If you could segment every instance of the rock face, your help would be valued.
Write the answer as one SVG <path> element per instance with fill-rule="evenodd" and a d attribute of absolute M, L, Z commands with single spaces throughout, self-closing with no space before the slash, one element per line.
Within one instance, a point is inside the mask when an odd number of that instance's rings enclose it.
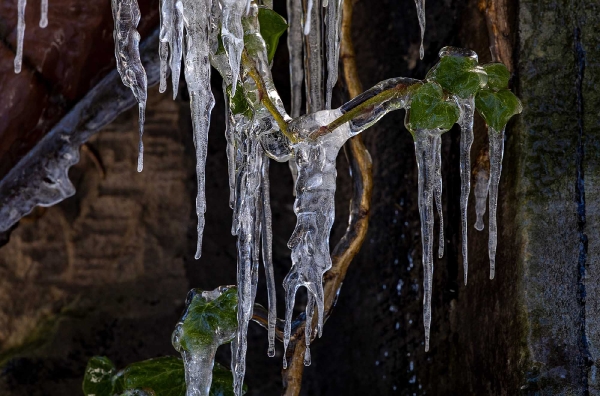
<path fill-rule="evenodd" d="M 598 5 L 591 0 L 576 2 L 522 0 L 510 3 L 515 42 L 515 77 L 513 83 L 524 104 L 524 113 L 507 128 L 506 152 L 500 190 L 498 255 L 495 281 L 488 280 L 487 231 L 469 230 L 469 286 L 463 286 L 460 246 L 458 129 L 443 136 L 443 150 L 446 256 L 435 262 L 431 351 L 425 354 L 422 318 L 422 276 L 413 141 L 402 126 L 403 114 L 393 113 L 364 135 L 374 162 L 374 194 L 369 234 L 361 252 L 351 266 L 333 314 L 325 326 L 323 338 L 313 342 L 313 364 L 305 370 L 303 394 L 310 395 L 571 395 L 600 394 L 596 362 L 600 348 L 600 271 L 596 268 L 600 258 L 600 114 L 599 74 L 600 49 Z M 119 366 L 154 356 L 174 354 L 169 338 L 189 288 L 210 289 L 235 282 L 235 239 L 231 236 L 222 101 L 217 90 L 207 165 L 207 215 L 203 259 L 195 262 L 194 157 L 188 104 L 184 96 L 176 102 L 150 89 L 145 138 L 146 156 L 144 173 L 136 173 L 137 110 L 129 111 L 91 140 L 79 164 L 70 171 L 78 194 L 54 207 L 39 211 L 22 221 L 0 253 L 0 360 L 5 367 L 0 382 L 1 395 L 77 395 L 87 358 L 97 354 L 107 355 Z M 486 23 L 475 1 L 457 0 L 427 6 L 426 56 L 419 62 L 419 29 L 413 5 L 384 0 L 375 8 L 367 1 L 357 1 L 355 12 L 355 45 L 364 87 L 393 76 L 422 78 L 444 44 L 475 48 L 482 62 L 490 61 Z M 4 43 L 0 49 L 0 84 L 4 91 L 24 96 L 16 109 L 0 98 L 0 153 L 13 152 L 13 142 L 26 137 L 43 112 L 53 108 L 45 81 L 67 78 L 39 61 L 41 44 L 27 42 L 36 33 L 36 12 L 29 9 L 24 58 L 33 66 L 16 76 L 11 75 L 12 55 Z M 291 263 L 286 243 L 294 227 L 292 187 L 286 164 L 271 164 L 276 281 L 279 286 Z M 249 330 L 248 395 L 278 394 L 281 346 L 275 359 L 266 358 L 267 340 L 265 331 L 252 324 Z M 93 80 L 81 55 L 88 44 L 59 45 L 57 51 L 71 50 L 75 59 L 51 54 L 81 74 L 81 85 L 61 95 L 74 102 Z M 345 230 L 349 180 L 340 155 L 333 244 Z M 110 22 L 97 20 L 111 5 L 104 4 L 83 28 L 95 32 L 92 38 L 82 34 L 71 36 L 104 42 L 105 65 L 111 62 Z M 49 33 L 53 28 L 77 31 L 58 15 L 80 0 L 51 1 Z M 275 61 L 275 81 L 285 99 L 288 93 L 286 47 L 281 45 Z M 15 6 L 5 1 L 1 7 L 3 42 L 14 42 Z M 476 121 L 473 157 L 487 144 L 481 119 Z M 143 14 L 158 8 L 156 1 L 140 2 Z M 469 215 L 471 226 L 475 222 L 474 199 L 471 194 Z M 258 302 L 266 302 L 265 284 L 259 284 Z M 73 24 L 84 23 L 84 11 L 70 17 Z M 227 365 L 228 348 L 220 350 L 218 360 Z M 275 5 L 283 14 L 284 2 Z"/>

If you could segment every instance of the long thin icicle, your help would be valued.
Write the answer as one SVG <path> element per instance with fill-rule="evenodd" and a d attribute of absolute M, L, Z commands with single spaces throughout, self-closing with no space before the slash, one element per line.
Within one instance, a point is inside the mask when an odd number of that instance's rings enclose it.
<path fill-rule="evenodd" d="M 471 164 L 470 153 L 472 144 L 474 139 L 473 128 L 473 120 L 475 108 L 474 96 L 467 99 L 456 98 L 461 114 L 458 123 L 461 129 L 460 146 L 460 164 L 461 186 L 460 207 L 461 211 L 462 237 L 461 244 L 462 248 L 464 285 L 467 285 L 468 273 L 468 203 L 471 186 Z"/>
<path fill-rule="evenodd" d="M 327 77 L 326 102 L 325 109 L 331 109 L 332 96 L 332 92 L 338 78 L 338 66 L 340 46 L 340 35 L 342 11 L 342 6 L 343 0 L 329 0 L 326 5 L 327 7 L 327 16 L 326 33 L 327 39 L 326 43 L 327 55 Z"/>
<path fill-rule="evenodd" d="M 498 188 L 501 175 L 504 146 L 504 129 L 498 131 L 488 125 L 489 146 L 490 168 L 489 191 L 489 240 L 488 244 L 490 263 L 490 279 L 493 279 L 495 275 L 495 259 L 497 244 L 497 222 L 496 215 L 498 196 Z"/>
<path fill-rule="evenodd" d="M 136 29 L 141 16 L 138 4 L 136 0 L 112 0 L 112 9 L 115 26 L 114 32 L 115 50 L 117 69 L 125 86 L 130 87 L 138 103 L 139 111 L 139 150 L 137 171 L 141 172 L 143 168 L 143 130 L 145 118 L 145 112 L 147 97 L 147 78 L 146 73 L 141 61 L 139 47 L 140 36 Z"/>
<path fill-rule="evenodd" d="M 423 59 L 424 55 L 424 48 L 423 44 L 426 25 L 425 8 L 425 0 L 415 0 L 415 4 L 416 6 L 421 35 L 420 52 L 420 59 Z"/>
<path fill-rule="evenodd" d="M 14 61 L 14 73 L 20 73 L 22 68 L 23 47 L 25 28 L 26 27 L 25 20 L 25 16 L 26 0 L 18 0 L 18 13 L 17 36 L 17 44 L 16 55 Z"/>
<path fill-rule="evenodd" d="M 208 135 L 210 124 L 210 115 L 215 103 L 210 84 L 211 71 L 209 57 L 209 18 L 212 6 L 211 0 L 183 0 L 183 17 L 186 35 L 185 76 L 190 96 L 190 103 L 197 163 L 196 167 L 198 190 L 196 201 L 196 211 L 198 219 L 198 240 L 195 258 L 199 260 L 202 250 L 202 239 L 205 222 L 206 203 L 205 196 L 205 167 L 207 151 Z"/>
<path fill-rule="evenodd" d="M 322 19 L 321 0 L 314 0 L 316 3 L 313 7 L 313 0 L 308 1 L 307 12 L 305 17 L 306 23 L 304 32 L 305 36 L 305 49 L 304 53 L 307 109 L 307 113 L 313 113 L 325 109 L 324 98 L 323 71 L 322 24 Z M 305 29 L 307 25 L 310 29 Z"/>
<path fill-rule="evenodd" d="M 48 24 L 48 0 L 41 0 L 41 15 L 39 25 L 42 28 L 46 28 Z"/>
<path fill-rule="evenodd" d="M 424 305 L 423 315 L 425 331 L 425 351 L 429 350 L 430 331 L 431 321 L 431 302 L 433 273 L 434 269 L 433 246 L 434 219 L 433 202 L 437 182 L 436 167 L 436 155 L 441 149 L 441 130 L 417 130 L 414 134 L 416 156 L 418 168 L 418 201 L 421 220 L 421 235 L 423 250 L 423 257 L 424 277 L 423 281 L 424 295 L 423 305 Z"/>
<path fill-rule="evenodd" d="M 435 202 L 439 219 L 439 240 L 438 257 L 442 258 L 444 254 L 444 224 L 443 215 L 442 192 L 443 184 L 441 170 L 441 137 L 437 137 L 434 146 L 433 144 L 434 156 L 434 190 Z"/>

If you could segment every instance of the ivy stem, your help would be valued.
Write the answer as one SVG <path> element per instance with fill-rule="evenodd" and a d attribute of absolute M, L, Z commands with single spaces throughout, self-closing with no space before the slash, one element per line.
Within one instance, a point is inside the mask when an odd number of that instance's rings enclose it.
<path fill-rule="evenodd" d="M 377 106 L 394 99 L 404 96 L 411 88 L 418 83 L 406 84 L 402 83 L 383 91 L 376 95 L 360 103 L 346 112 L 342 115 L 327 125 L 321 127 L 309 135 L 310 139 L 315 140 L 322 136 L 332 132 L 342 125 L 360 116 L 360 115 L 370 111 Z"/>
<path fill-rule="evenodd" d="M 293 143 L 297 143 L 299 138 L 290 132 L 288 128 L 288 124 L 269 96 L 264 80 L 258 71 L 252 59 L 248 55 L 245 49 L 242 54 L 242 63 L 248 74 L 254 81 L 259 92 L 261 102 L 273 117 L 283 134 Z"/>

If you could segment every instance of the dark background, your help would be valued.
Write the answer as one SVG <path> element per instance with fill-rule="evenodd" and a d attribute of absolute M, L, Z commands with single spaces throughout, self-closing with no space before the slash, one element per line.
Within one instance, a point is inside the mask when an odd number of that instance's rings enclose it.
<path fill-rule="evenodd" d="M 598 75 L 597 9 L 594 2 L 532 1 L 508 2 L 516 67 L 512 85 L 526 105 L 522 117 L 509 125 L 498 213 L 500 224 L 496 280 L 488 280 L 487 227 L 482 233 L 469 228 L 469 286 L 462 285 L 459 203 L 459 132 L 456 128 L 443 136 L 443 164 L 446 255 L 435 263 L 430 353 L 424 353 L 420 227 L 417 203 L 417 178 L 412 139 L 403 126 L 404 112 L 394 112 L 362 135 L 374 162 L 374 184 L 369 231 L 362 249 L 350 267 L 333 314 L 325 326 L 323 337 L 314 342 L 312 365 L 304 370 L 304 395 L 437 395 L 596 394 L 595 357 L 597 296 L 595 292 L 596 234 L 596 136 L 600 136 L 594 85 Z M 185 83 L 175 103 L 155 87 L 149 90 L 145 142 L 146 152 L 144 173 L 136 173 L 137 110 L 130 110 L 91 139 L 70 175 L 78 194 L 52 208 L 38 209 L 20 223 L 0 252 L 0 359 L 4 365 L 0 379 L 1 395 L 78 395 L 87 359 L 95 355 L 106 355 L 120 367 L 148 358 L 175 353 L 169 339 L 189 288 L 208 289 L 236 282 L 235 238 L 230 235 L 231 218 L 225 152 L 223 99 L 218 76 L 212 75 L 216 105 L 213 111 L 206 170 L 207 216 L 202 260 L 193 260 L 196 239 L 194 153 Z M 28 3 L 24 71 L 16 77 L 12 72 L 16 25 L 16 0 L 0 4 L 0 92 L 0 178 L 17 162 L 81 96 L 112 68 L 112 24 L 109 1 L 50 0 L 49 28 L 38 29 L 39 8 L 35 2 Z M 428 1 L 424 60 L 418 60 L 420 32 L 412 0 L 359 0 L 354 8 L 353 36 L 361 82 L 367 88 L 386 78 L 402 76 L 422 79 L 437 60 L 438 49 L 450 44 L 478 51 L 481 64 L 491 60 L 485 15 L 472 0 Z M 287 164 L 271 163 L 271 177 L 276 283 L 280 285 L 291 264 L 286 244 L 294 226 L 292 183 Z M 246 382 L 251 396 L 279 394 L 282 347 L 278 342 L 276 359 L 267 358 L 267 332 L 250 323 Z M 335 224 L 330 243 L 335 244 L 346 228 L 351 181 L 344 156 L 339 156 Z M 283 36 L 273 67 L 275 82 L 284 101 L 289 104 L 287 47 Z M 139 27 L 144 38 L 157 24 L 157 0 L 139 1 L 144 17 Z M 487 142 L 483 123 L 477 118 L 473 159 Z M 261 276 L 257 300 L 266 305 L 265 278 Z M 229 346 L 219 350 L 217 361 L 229 365 Z M 344 89 L 338 84 L 333 103 L 344 103 Z M 283 316 L 283 289 L 278 288 L 278 313 Z M 470 197 L 469 220 L 474 225 L 474 195 Z M 586 59 L 577 58 L 577 43 L 586 50 Z M 285 16 L 285 3 L 277 0 L 275 9 Z M 586 185 L 582 209 L 578 183 Z M 297 310 L 302 310 L 304 294 L 299 292 Z M 589 215 L 582 221 L 576 214 L 583 209 Z"/>

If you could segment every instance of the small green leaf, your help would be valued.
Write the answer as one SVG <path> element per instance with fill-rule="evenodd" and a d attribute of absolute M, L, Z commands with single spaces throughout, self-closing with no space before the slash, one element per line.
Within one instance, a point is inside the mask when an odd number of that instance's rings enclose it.
<path fill-rule="evenodd" d="M 522 107 L 520 100 L 508 89 L 504 89 L 497 92 L 487 89 L 485 89 L 478 92 L 475 99 L 476 108 L 488 125 L 497 131 L 501 131 L 509 121 L 512 116 L 521 113 Z"/>
<path fill-rule="evenodd" d="M 482 69 L 477 64 L 477 60 L 471 57 L 448 55 L 450 56 L 443 56 L 440 60 L 427 74 L 427 80 L 434 81 L 441 85 L 443 89 L 464 99 L 474 95 L 486 82 L 486 76 Z"/>
<path fill-rule="evenodd" d="M 505 65 L 501 63 L 490 63 L 482 66 L 488 77 L 487 87 L 493 90 L 499 90 L 508 88 L 508 85 L 510 77 L 510 73 Z"/>
<path fill-rule="evenodd" d="M 434 129 L 439 128 L 443 130 L 449 130 L 458 120 L 460 113 L 457 105 L 453 102 L 444 101 L 444 94 L 441 86 L 433 82 L 429 82 L 417 88 L 411 99 L 410 110 L 409 108 L 407 128 L 411 131 L 415 131 L 421 129 Z"/>
<path fill-rule="evenodd" d="M 271 9 L 260 7 L 258 13 L 258 18 L 260 26 L 260 32 L 266 44 L 269 64 L 273 60 L 278 45 L 279 39 L 284 32 L 286 31 L 288 26 L 286 20 L 280 15 Z"/>
<path fill-rule="evenodd" d="M 85 396 L 113 396 L 113 377 L 116 373 L 116 369 L 113 363 L 106 357 L 95 356 L 89 360 L 86 368 L 82 388 Z"/>
<path fill-rule="evenodd" d="M 185 396 L 186 387 L 183 361 L 176 357 L 166 356 L 134 363 L 126 367 L 123 371 L 123 381 L 125 390 L 141 389 L 140 390 L 152 391 L 155 396 Z"/>
<path fill-rule="evenodd" d="M 217 345 L 221 345 L 231 341 L 237 330 L 237 287 L 222 288 L 222 293 L 214 299 L 203 297 L 202 292 L 193 290 L 189 293 L 194 293 L 183 317 L 181 337 L 179 341 L 182 348 L 188 351 L 199 351 L 204 349 L 208 346 Z M 208 293 L 215 293 L 220 289 L 217 290 Z"/>
<path fill-rule="evenodd" d="M 210 396 L 234 396 L 233 385 L 233 377 L 231 371 L 217 363 L 215 363 L 213 370 L 213 378 L 210 391 Z M 247 393 L 247 387 L 245 384 L 243 387 L 243 394 Z"/>
<path fill-rule="evenodd" d="M 238 82 L 236 92 L 232 98 L 231 93 L 231 85 L 227 87 L 227 95 L 229 102 L 230 109 L 232 113 L 237 115 L 242 114 L 249 118 L 251 117 L 252 111 L 249 103 L 244 93 L 243 85 Z"/>

